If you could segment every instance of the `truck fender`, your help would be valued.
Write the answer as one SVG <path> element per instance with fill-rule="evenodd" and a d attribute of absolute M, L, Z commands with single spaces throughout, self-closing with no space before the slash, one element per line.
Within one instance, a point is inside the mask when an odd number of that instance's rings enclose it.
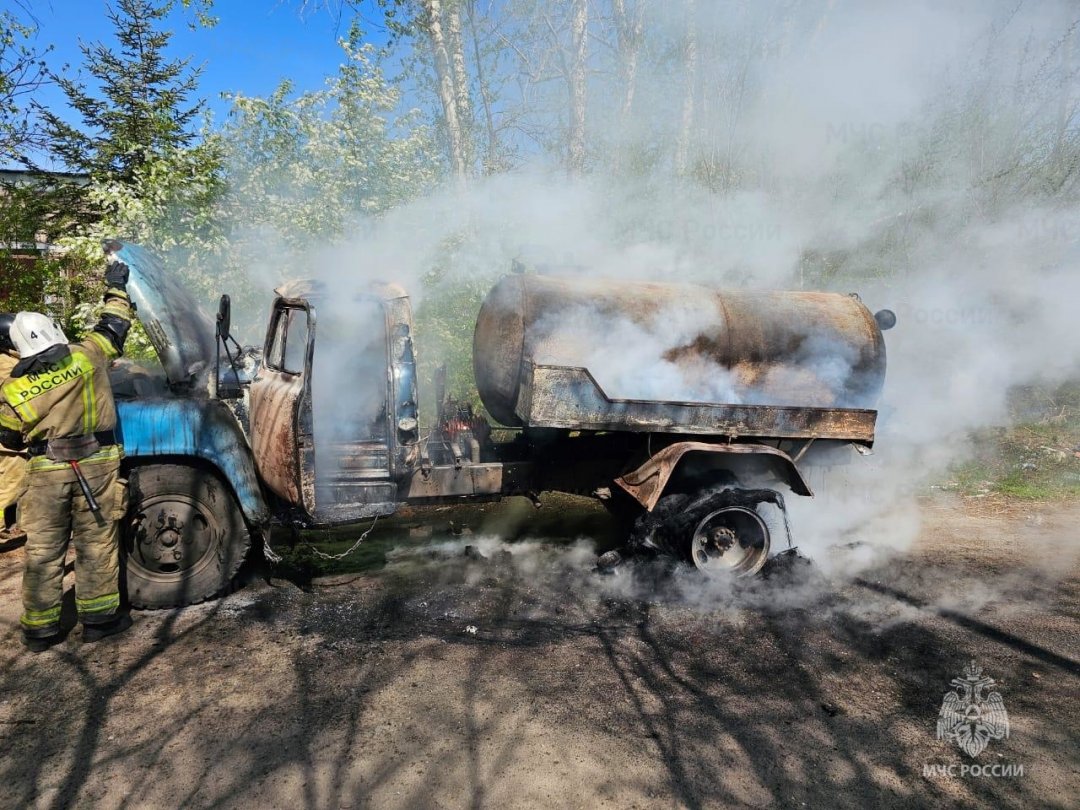
<path fill-rule="evenodd" d="M 766 457 L 770 465 L 796 494 L 812 496 L 812 491 L 789 455 L 776 448 L 761 444 L 745 443 L 720 445 L 701 442 L 680 442 L 668 446 L 656 453 L 641 466 L 614 481 L 648 511 L 652 511 L 664 491 L 671 476 L 684 456 L 690 453 L 757 455 Z"/>
<path fill-rule="evenodd" d="M 243 431 L 233 413 L 220 401 L 203 399 L 161 398 L 160 399 L 117 400 L 118 432 L 127 459 L 137 461 L 155 457 L 198 458 L 214 466 L 235 494 L 245 518 L 249 524 L 260 526 L 269 522 L 271 515 L 262 494 L 251 450 Z"/>

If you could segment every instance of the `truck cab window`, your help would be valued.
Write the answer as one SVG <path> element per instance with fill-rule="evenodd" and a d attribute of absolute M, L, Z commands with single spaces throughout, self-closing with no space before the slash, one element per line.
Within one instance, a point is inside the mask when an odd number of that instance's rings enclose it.
<path fill-rule="evenodd" d="M 308 314 L 306 310 L 298 309 L 291 309 L 288 315 L 283 363 L 283 371 L 294 374 L 300 374 L 304 372 L 306 351 L 308 339 Z"/>
<path fill-rule="evenodd" d="M 265 361 L 268 367 L 277 370 L 281 371 L 284 351 L 287 320 L 287 311 L 280 310 L 274 322 L 274 330 L 271 343 L 270 348 Z"/>
<path fill-rule="evenodd" d="M 304 370 L 307 343 L 308 315 L 304 309 L 289 308 L 280 310 L 275 321 L 274 331 L 269 353 L 266 362 L 270 368 L 292 374 L 302 374 Z"/>

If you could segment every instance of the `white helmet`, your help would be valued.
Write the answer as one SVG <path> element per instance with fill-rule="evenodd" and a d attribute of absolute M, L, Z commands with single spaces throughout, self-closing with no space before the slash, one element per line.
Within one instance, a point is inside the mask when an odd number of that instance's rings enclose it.
<path fill-rule="evenodd" d="M 54 346 L 67 344 L 67 339 L 61 328 L 50 318 L 46 315 L 34 312 L 19 312 L 15 317 L 10 330 L 11 339 L 21 357 L 26 358 L 40 353 Z"/>

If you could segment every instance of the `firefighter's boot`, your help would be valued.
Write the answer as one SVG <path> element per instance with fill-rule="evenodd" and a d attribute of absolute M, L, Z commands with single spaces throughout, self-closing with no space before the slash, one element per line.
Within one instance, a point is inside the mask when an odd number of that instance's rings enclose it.
<path fill-rule="evenodd" d="M 38 636 L 29 631 L 24 631 L 22 640 L 24 645 L 30 652 L 37 653 L 43 652 L 62 641 L 63 638 L 61 634 L 55 633 L 45 636 Z"/>
<path fill-rule="evenodd" d="M 94 643 L 104 638 L 124 632 L 132 626 L 133 622 L 130 616 L 126 614 L 117 615 L 113 620 L 106 623 L 84 623 L 82 639 L 84 643 Z"/>

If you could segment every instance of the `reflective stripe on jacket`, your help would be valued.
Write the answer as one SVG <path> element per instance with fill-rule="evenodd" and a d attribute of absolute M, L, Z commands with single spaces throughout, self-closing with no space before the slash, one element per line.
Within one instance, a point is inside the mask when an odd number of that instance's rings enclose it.
<path fill-rule="evenodd" d="M 7 379 L 0 387 L 0 426 L 22 432 L 27 442 L 65 438 L 115 429 L 116 411 L 108 375 L 109 363 L 121 354 L 107 336 L 95 330 L 83 341 L 69 345 L 69 355 L 49 364 L 42 370 Z M 105 308 L 107 314 L 130 321 L 131 307 L 126 295 L 111 290 Z"/>

